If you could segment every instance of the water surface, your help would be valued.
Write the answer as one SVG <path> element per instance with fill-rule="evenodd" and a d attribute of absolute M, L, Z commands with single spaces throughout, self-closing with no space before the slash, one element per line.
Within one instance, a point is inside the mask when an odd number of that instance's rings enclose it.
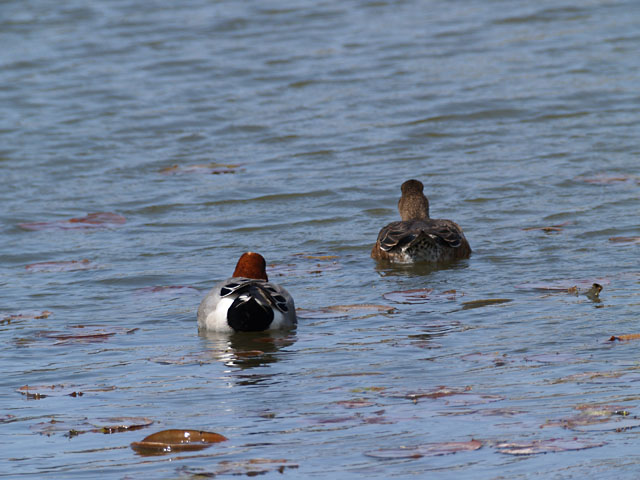
<path fill-rule="evenodd" d="M 4 107 L 0 121 L 1 321 L 0 476 L 133 478 L 189 478 L 267 470 L 266 476 L 337 478 L 636 478 L 638 430 L 615 423 L 640 414 L 636 341 L 608 342 L 612 335 L 639 333 L 638 200 L 640 189 L 638 95 L 640 5 L 633 1 L 538 2 L 510 1 L 294 2 L 68 2 L 60 3 L 5 1 L 0 8 L 0 101 Z M 224 337 L 198 335 L 194 312 L 211 284 L 230 275 L 240 254 L 251 249 L 266 256 L 271 278 L 291 291 L 300 310 L 299 328 L 290 334 Z M 411 177 L 423 180 L 433 216 L 454 219 L 462 226 L 475 252 L 470 259 L 442 269 L 377 266 L 368 255 L 380 227 L 396 219 L 400 183 Z M 230 440 L 199 452 L 144 458 L 128 446 L 154 432 L 172 428 L 200 429 L 224 434 Z M 520 456 L 502 452 L 499 444 L 574 439 L 590 449 Z M 397 448 L 479 440 L 483 448 L 449 455 L 402 458 Z M 146 418 L 154 423 L 139 430 L 102 434 L 115 417 Z M 111 212 L 127 219 L 101 225 L 67 221 L 97 212 Z M 390 292 L 429 288 L 430 294 L 414 300 Z M 583 294 L 594 281 L 604 286 L 598 299 Z M 18 390 L 28 384 L 49 396 L 36 398 Z M 391 459 L 370 456 L 383 449 Z"/>

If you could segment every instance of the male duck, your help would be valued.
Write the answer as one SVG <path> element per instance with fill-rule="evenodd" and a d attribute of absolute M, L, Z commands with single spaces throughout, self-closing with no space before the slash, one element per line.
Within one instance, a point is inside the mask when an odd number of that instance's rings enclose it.
<path fill-rule="evenodd" d="M 429 203 L 427 198 L 423 193 L 423 185 L 420 181 L 412 179 L 404 182 L 401 187 L 402 195 L 398 203 L 398 207 L 402 220 L 393 222 L 382 228 L 378 236 L 376 244 L 372 248 L 371 255 L 373 259 L 401 263 L 410 263 L 423 261 L 430 262 L 443 262 L 470 257 L 471 249 L 460 227 L 454 221 L 443 219 L 430 219 L 429 214 Z"/>
<path fill-rule="evenodd" d="M 232 277 L 216 284 L 201 302 L 198 309 L 197 318 L 199 330 L 206 330 L 222 332 L 243 332 L 273 330 L 293 328 L 297 322 L 293 297 L 283 288 L 268 281 L 265 259 L 258 253 L 246 252 L 239 259 Z"/>

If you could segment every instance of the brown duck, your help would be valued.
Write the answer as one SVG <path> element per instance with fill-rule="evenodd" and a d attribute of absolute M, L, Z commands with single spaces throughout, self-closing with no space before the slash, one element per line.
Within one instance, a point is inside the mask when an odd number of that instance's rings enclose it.
<path fill-rule="evenodd" d="M 398 263 L 429 262 L 445 262 L 469 257 L 471 253 L 471 248 L 463 233 L 462 229 L 453 221 L 444 219 L 430 219 L 429 214 L 429 203 L 427 198 L 423 193 L 423 185 L 420 181 L 412 179 L 404 182 L 401 187 L 402 195 L 398 203 L 398 207 L 402 220 L 391 223 L 381 229 L 376 242 L 371 251 L 372 258 Z"/>

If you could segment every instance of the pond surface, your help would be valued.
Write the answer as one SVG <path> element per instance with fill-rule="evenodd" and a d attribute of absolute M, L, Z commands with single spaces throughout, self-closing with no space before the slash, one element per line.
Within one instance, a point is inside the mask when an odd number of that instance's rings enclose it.
<path fill-rule="evenodd" d="M 640 333 L 640 161 L 640 54 L 640 4 L 634 0 L 538 1 L 400 1 L 245 2 L 9 1 L 0 5 L 0 100 L 1 304 L 0 477 L 69 478 L 187 478 L 265 473 L 265 478 L 637 478 L 639 462 L 640 373 L 637 338 L 620 336 Z M 196 306 L 213 283 L 230 275 L 240 254 L 250 249 L 266 256 L 270 277 L 293 294 L 301 317 L 296 331 L 279 335 L 198 336 Z M 475 251 L 470 259 L 441 269 L 376 265 L 368 254 L 381 226 L 396 219 L 400 184 L 409 177 L 423 180 L 433 216 L 458 221 Z M 229 438 L 204 450 L 146 457 L 130 447 L 148 435 L 172 428 L 214 432 Z M 598 296 L 588 292 L 594 282 L 604 287 Z"/>

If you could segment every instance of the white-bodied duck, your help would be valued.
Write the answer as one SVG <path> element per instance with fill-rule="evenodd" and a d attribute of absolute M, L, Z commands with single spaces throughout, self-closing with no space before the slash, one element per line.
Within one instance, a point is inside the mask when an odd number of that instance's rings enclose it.
<path fill-rule="evenodd" d="M 232 277 L 216 284 L 205 297 L 198 308 L 197 318 L 199 330 L 226 332 L 249 332 L 288 329 L 296 327 L 297 321 L 293 297 L 282 287 L 268 281 L 265 259 L 259 253 L 247 252 L 240 257 Z"/>

